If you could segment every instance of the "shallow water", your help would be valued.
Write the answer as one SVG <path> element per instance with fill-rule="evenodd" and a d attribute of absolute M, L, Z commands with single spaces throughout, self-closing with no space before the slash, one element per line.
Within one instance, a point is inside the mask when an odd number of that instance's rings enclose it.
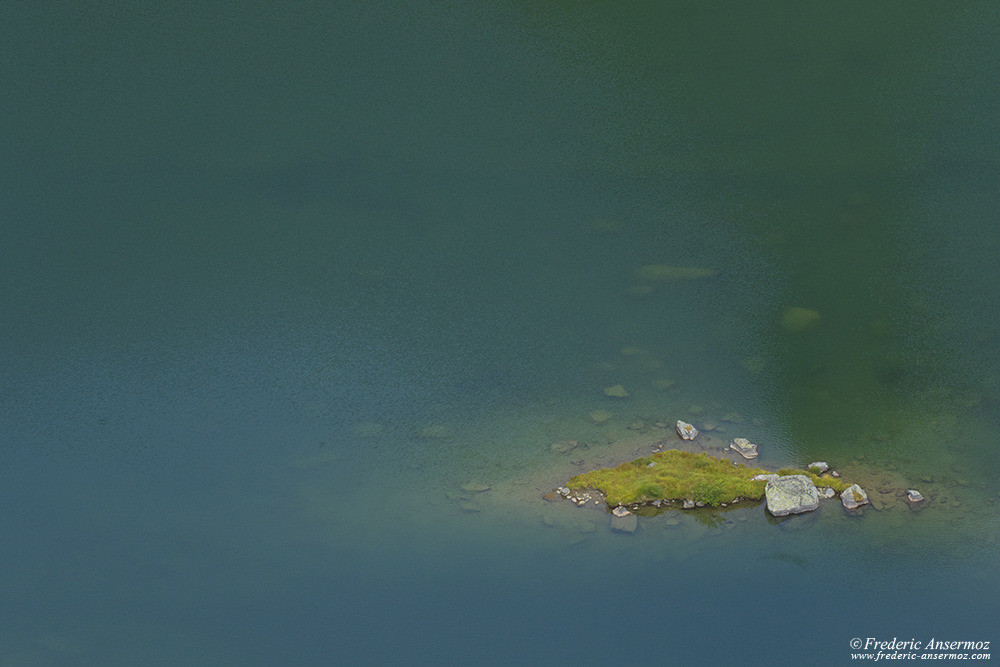
<path fill-rule="evenodd" d="M 5 197 L 0 202 L 0 378 L 0 541 L 0 664 L 614 663 L 638 658 L 682 664 L 773 663 L 804 649 L 832 664 L 849 663 L 852 637 L 995 641 L 997 592 L 1000 337 L 995 127 L 999 17 L 993 8 L 883 4 L 849 14 L 812 2 L 721 10 L 678 2 L 494 9 L 396 4 L 369 9 L 304 5 L 289 11 L 136 8 L 128 11 L 4 8 Z M 698 444 L 719 447 L 741 434 L 761 445 L 761 463 L 774 468 L 822 459 L 864 485 L 876 502 L 854 517 L 832 500 L 810 515 L 775 522 L 761 505 L 642 518 L 634 536 L 610 532 L 607 513 L 540 499 L 575 473 L 678 444 L 669 427 L 676 419 L 717 424 Z M 711 270 L 712 276 L 655 282 L 636 275 L 641 266 L 662 264 Z M 801 332 L 781 325 L 788 307 L 819 313 Z M 929 499 L 915 512 L 896 494 L 915 485 Z M 610 398 L 602 390 L 620 383 L 630 395 Z M 565 455 L 550 448 L 561 440 L 580 443 Z"/>

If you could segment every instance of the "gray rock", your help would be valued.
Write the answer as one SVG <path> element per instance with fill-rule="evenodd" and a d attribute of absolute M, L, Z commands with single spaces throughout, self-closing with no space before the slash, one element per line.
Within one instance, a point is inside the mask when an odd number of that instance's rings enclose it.
<path fill-rule="evenodd" d="M 907 490 L 907 500 L 914 503 L 919 502 L 924 500 L 924 498 L 920 492 L 911 488 L 910 490 Z"/>
<path fill-rule="evenodd" d="M 636 515 L 629 513 L 625 516 L 612 516 L 610 526 L 613 531 L 631 534 L 637 530 L 638 522 Z"/>
<path fill-rule="evenodd" d="M 830 469 L 827 462 L 814 462 L 807 465 L 807 470 L 811 470 L 813 468 L 817 468 L 820 475 Z"/>
<path fill-rule="evenodd" d="M 687 499 L 683 501 L 683 509 L 694 509 L 695 507 L 695 503 L 693 500 Z"/>
<path fill-rule="evenodd" d="M 802 475 L 788 475 L 768 482 L 765 492 L 768 510 L 775 517 L 812 511 L 818 508 L 819 502 L 817 489 L 809 477 Z"/>
<path fill-rule="evenodd" d="M 679 420 L 676 422 L 676 430 L 679 436 L 684 440 L 693 440 L 698 436 L 699 432 L 692 424 Z"/>
<path fill-rule="evenodd" d="M 818 489 L 818 493 L 820 497 L 825 498 L 833 498 L 836 494 L 835 490 L 830 487 L 823 487 Z"/>
<path fill-rule="evenodd" d="M 612 512 L 613 516 L 621 518 L 628 516 L 632 513 L 624 507 L 618 506 L 613 509 Z"/>
<path fill-rule="evenodd" d="M 745 438 L 734 438 L 730 444 L 730 448 L 738 453 L 746 459 L 753 459 L 758 457 L 757 445 L 751 443 Z"/>
<path fill-rule="evenodd" d="M 752 477 L 750 481 L 765 481 L 770 482 L 770 481 L 779 479 L 780 476 L 776 474 L 759 474 Z"/>
<path fill-rule="evenodd" d="M 869 502 L 867 495 L 862 488 L 855 483 L 841 493 L 841 499 L 845 508 L 849 510 L 853 510 Z"/>

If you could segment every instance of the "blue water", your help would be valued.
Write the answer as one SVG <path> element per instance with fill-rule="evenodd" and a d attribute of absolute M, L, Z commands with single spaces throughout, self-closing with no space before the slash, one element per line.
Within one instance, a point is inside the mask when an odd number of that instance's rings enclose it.
<path fill-rule="evenodd" d="M 291 8 L 140 4 L 128 8 L 11 6 L 2 11 L 0 277 L 0 665 L 264 664 L 723 664 L 849 663 L 851 638 L 997 641 L 1000 402 L 1000 235 L 996 217 L 998 12 L 990 6 L 938 7 L 893 3 L 851 10 L 813 2 L 723 8 L 674 2 L 564 6 L 384 3 L 374 8 L 308 3 Z M 810 515 L 775 522 L 761 505 L 642 518 L 634 536 L 611 533 L 605 512 L 540 499 L 575 473 L 647 453 L 677 419 L 721 425 L 700 441 L 717 445 L 744 434 L 761 445 L 763 464 L 778 467 L 823 459 L 862 482 L 876 501 L 856 518 L 832 501 Z M 636 270 L 658 264 L 711 269 L 712 276 L 650 284 Z M 780 324 L 790 306 L 816 311 L 819 321 L 797 333 Z M 929 495 L 928 507 L 915 513 L 894 494 L 915 485 Z M 607 398 L 602 389 L 621 383 L 626 399 Z M 581 443 L 566 455 L 550 446 L 566 439 Z"/>

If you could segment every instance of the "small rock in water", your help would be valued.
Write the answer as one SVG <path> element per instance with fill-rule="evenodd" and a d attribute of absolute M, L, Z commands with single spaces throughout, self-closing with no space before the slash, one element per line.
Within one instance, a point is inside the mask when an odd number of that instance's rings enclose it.
<path fill-rule="evenodd" d="M 849 510 L 853 510 L 869 502 L 867 495 L 857 484 L 853 484 L 841 493 L 841 499 L 845 508 Z"/>
<path fill-rule="evenodd" d="M 836 494 L 835 490 L 830 487 L 823 487 L 818 489 L 818 494 L 819 492 L 820 497 L 827 498 L 833 498 Z"/>
<path fill-rule="evenodd" d="M 568 487 L 559 487 L 556 491 L 564 497 L 569 495 L 570 491 Z"/>
<path fill-rule="evenodd" d="M 821 474 L 829 470 L 829 465 L 825 462 L 812 462 L 807 467 L 811 472 L 815 472 L 811 469 L 816 468 L 818 469 L 818 474 Z"/>
<path fill-rule="evenodd" d="M 746 459 L 753 459 L 758 457 L 757 445 L 749 442 L 746 438 L 734 438 L 730 444 L 730 448 L 738 453 Z"/>
<path fill-rule="evenodd" d="M 694 509 L 696 505 L 694 501 L 689 499 L 687 499 L 683 501 L 683 509 Z"/>
<path fill-rule="evenodd" d="M 544 500 L 551 502 L 555 502 L 562 499 L 563 497 L 562 495 L 555 491 L 544 494 L 543 496 L 542 496 Z"/>
<path fill-rule="evenodd" d="M 679 436 L 684 440 L 693 440 L 698 436 L 699 432 L 692 424 L 678 420 L 676 424 L 676 430 Z"/>
<path fill-rule="evenodd" d="M 907 490 L 907 499 L 911 502 L 919 502 L 924 500 L 924 498 L 920 492 L 911 488 L 910 490 Z"/>
<path fill-rule="evenodd" d="M 624 507 L 619 506 L 612 509 L 612 514 L 616 517 L 626 517 L 632 513 Z"/>

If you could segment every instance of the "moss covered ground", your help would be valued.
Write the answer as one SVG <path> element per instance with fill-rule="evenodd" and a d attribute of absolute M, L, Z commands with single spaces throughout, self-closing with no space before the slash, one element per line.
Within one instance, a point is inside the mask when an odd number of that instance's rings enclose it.
<path fill-rule="evenodd" d="M 672 501 L 691 500 L 713 506 L 731 503 L 736 499 L 759 500 L 764 497 L 766 482 L 750 480 L 754 475 L 770 473 L 763 469 L 734 465 L 730 460 L 677 450 L 668 450 L 624 463 L 614 468 L 600 469 L 574 476 L 566 485 L 572 490 L 595 489 L 605 494 L 609 506 L 643 504 L 657 500 Z M 804 470 L 788 468 L 777 471 L 779 475 L 804 475 L 810 478 L 817 487 L 830 487 L 839 493 L 846 489 L 850 484 L 828 475 L 820 475 Z"/>
<path fill-rule="evenodd" d="M 749 480 L 752 476 L 769 472 L 762 469 L 734 465 L 730 460 L 718 459 L 707 455 L 675 450 L 667 450 L 631 461 L 612 468 L 601 469 L 575 476 L 567 482 L 570 489 L 594 488 L 602 492 L 611 506 L 647 503 L 657 500 L 691 500 L 713 506 L 730 503 L 736 498 L 758 500 L 763 497 L 766 482 Z"/>

